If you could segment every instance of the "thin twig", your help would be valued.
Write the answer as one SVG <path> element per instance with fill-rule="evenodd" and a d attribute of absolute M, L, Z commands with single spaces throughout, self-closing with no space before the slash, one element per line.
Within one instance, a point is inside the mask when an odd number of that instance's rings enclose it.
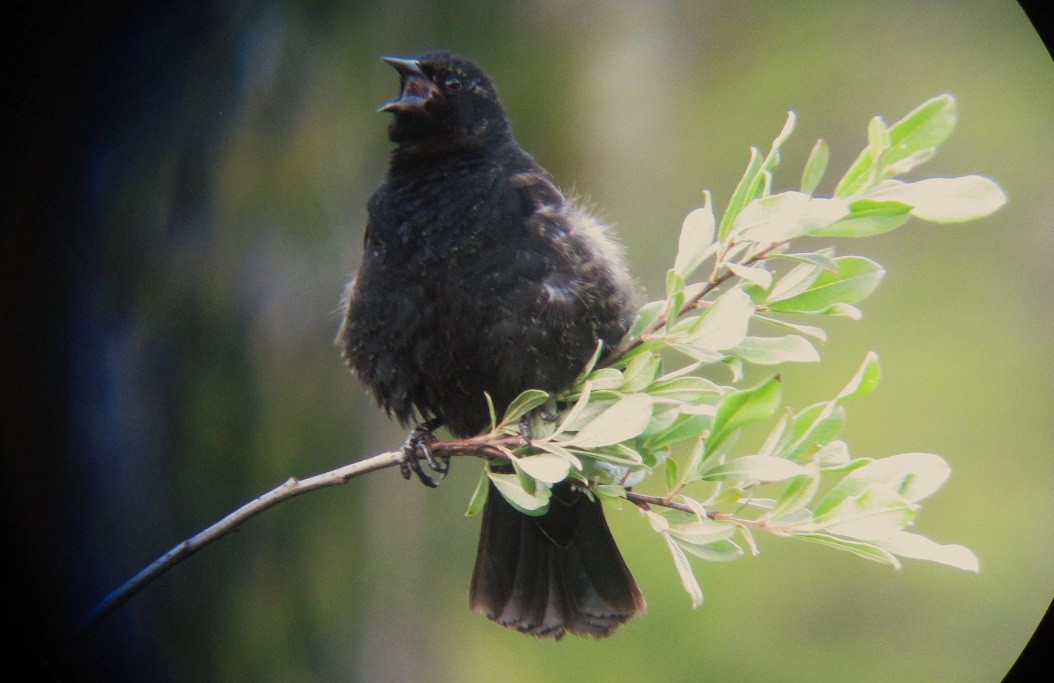
<path fill-rule="evenodd" d="M 103 599 L 85 616 L 80 625 L 83 631 L 96 625 L 146 586 L 177 564 L 207 545 L 235 531 L 248 520 L 277 504 L 313 490 L 345 484 L 351 479 L 366 473 L 398 465 L 403 457 L 401 451 L 390 451 L 365 459 L 304 479 L 290 478 L 280 485 L 237 509 L 192 537 L 176 545 Z M 432 445 L 450 455 L 479 455 L 479 445 L 468 440 L 458 448 L 449 448 L 447 442 L 438 442 Z"/>

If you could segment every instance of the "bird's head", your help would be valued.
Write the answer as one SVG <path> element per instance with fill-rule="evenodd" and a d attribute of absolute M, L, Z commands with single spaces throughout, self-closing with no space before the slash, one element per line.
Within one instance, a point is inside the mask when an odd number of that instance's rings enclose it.
<path fill-rule="evenodd" d="M 455 55 L 436 52 L 413 58 L 382 58 L 399 72 L 401 79 L 400 96 L 382 105 L 378 111 L 394 113 L 389 129 L 389 140 L 404 145 L 446 147 L 475 146 L 508 135 L 508 123 L 495 89 L 487 75 L 471 61 Z"/>

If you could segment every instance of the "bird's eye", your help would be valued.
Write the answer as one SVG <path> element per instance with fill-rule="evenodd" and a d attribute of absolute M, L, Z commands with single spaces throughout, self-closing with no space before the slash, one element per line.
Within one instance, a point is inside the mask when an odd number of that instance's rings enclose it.
<path fill-rule="evenodd" d="M 459 89 L 461 86 L 461 80 L 456 76 L 451 75 L 445 78 L 443 82 L 443 86 L 445 89 L 453 91 Z"/>

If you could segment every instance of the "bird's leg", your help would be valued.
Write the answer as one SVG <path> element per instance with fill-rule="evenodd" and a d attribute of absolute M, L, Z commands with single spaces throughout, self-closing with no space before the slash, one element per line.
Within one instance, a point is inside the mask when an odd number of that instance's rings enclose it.
<path fill-rule="evenodd" d="M 432 432 L 435 422 L 430 421 L 414 428 L 408 436 L 402 447 L 402 459 L 400 463 L 400 471 L 405 479 L 411 479 L 411 473 L 415 474 L 424 485 L 434 489 L 438 483 L 424 472 L 419 461 L 424 460 L 431 470 L 444 476 L 449 470 L 449 456 L 434 456 L 431 449 L 431 444 L 435 442 L 436 438 Z"/>

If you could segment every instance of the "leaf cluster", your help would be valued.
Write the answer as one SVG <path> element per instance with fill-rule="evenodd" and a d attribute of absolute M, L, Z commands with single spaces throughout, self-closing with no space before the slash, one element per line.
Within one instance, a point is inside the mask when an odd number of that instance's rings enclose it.
<path fill-rule="evenodd" d="M 859 303 L 877 289 L 886 271 L 874 260 L 854 255 L 837 256 L 831 247 L 798 253 L 791 248 L 792 240 L 806 236 L 863 238 L 896 229 L 913 217 L 936 223 L 964 222 L 990 215 L 1007 200 L 992 180 L 976 175 L 908 181 L 898 178 L 931 158 L 955 127 L 957 116 L 954 98 L 946 94 L 927 101 L 889 127 L 877 116 L 867 126 L 867 144 L 838 182 L 830 198 L 814 194 L 826 173 L 830 150 L 822 140 L 816 141 L 802 172 L 799 189 L 774 194 L 771 189 L 782 146 L 795 128 L 793 112 L 765 155 L 752 147 L 747 168 L 718 221 L 709 195 L 683 222 L 673 268 L 667 273 L 665 298 L 643 305 L 619 347 L 597 351 L 572 388 L 556 395 L 533 389 L 518 396 L 498 420 L 492 408 L 491 435 L 498 439 L 518 434 L 529 424 L 530 442 L 502 449 L 502 464 L 512 463 L 512 472 L 488 465 L 468 509 L 470 514 L 482 508 L 490 483 L 516 508 L 529 515 L 545 514 L 553 485 L 566 480 L 591 495 L 620 506 L 625 499 L 635 502 L 669 549 L 694 606 L 702 602 L 702 592 L 687 558 L 691 555 L 715 562 L 757 553 L 755 531 L 818 543 L 899 568 L 899 557 L 926 559 L 977 572 L 979 564 L 972 552 L 960 545 L 941 545 L 909 531 L 922 500 L 938 490 L 951 473 L 948 464 L 936 454 L 907 453 L 879 459 L 853 457 L 846 442 L 837 439 L 846 421 L 845 402 L 874 390 L 880 376 L 877 355 L 869 353 L 854 376 L 833 398 L 797 410 L 781 405 L 782 379 L 777 373 L 752 386 L 742 386 L 744 367 L 816 362 L 827 332 L 812 322 L 832 315 L 860 319 Z M 739 455 L 734 448 L 745 429 L 764 422 L 773 424 L 760 450 Z M 632 490 L 645 483 L 662 488 L 662 495 L 643 497 Z"/>

